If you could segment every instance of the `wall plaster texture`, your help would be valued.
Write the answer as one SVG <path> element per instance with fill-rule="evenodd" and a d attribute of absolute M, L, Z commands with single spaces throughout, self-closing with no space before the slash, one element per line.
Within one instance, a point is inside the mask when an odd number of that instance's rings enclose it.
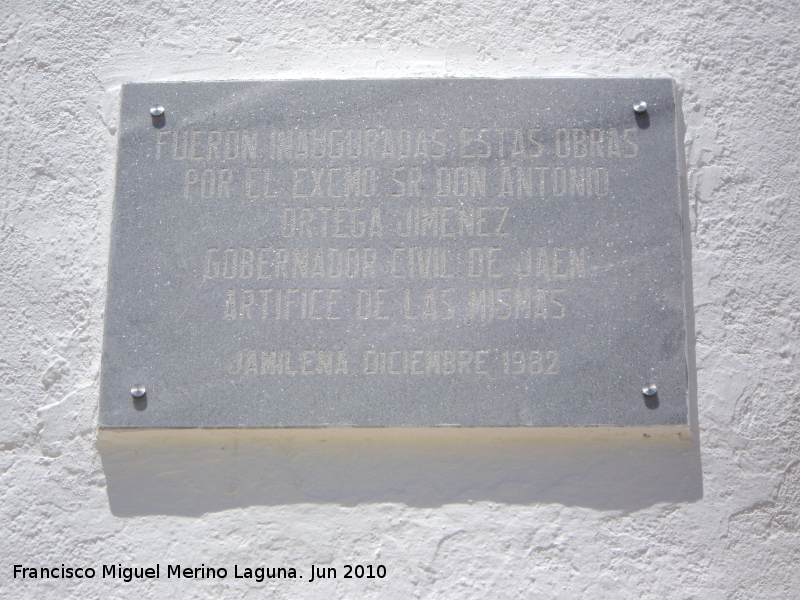
<path fill-rule="evenodd" d="M 329 2 L 219 0 L 215 2 L 86 0 L 78 3 L 6 1 L 0 8 L 1 119 L 0 274 L 2 417 L 0 421 L 0 595 L 5 598 L 252 597 L 299 598 L 800 598 L 800 267 L 798 76 L 800 72 L 800 11 L 795 1 L 664 0 L 658 3 L 550 1 L 393 2 L 337 0 Z M 116 128 L 120 83 L 132 81 L 296 78 L 534 76 L 673 76 L 679 86 L 685 146 L 696 340 L 697 388 L 692 435 L 606 431 L 321 433 L 218 432 L 97 434 L 98 381 L 116 150 Z M 307 577 L 310 564 L 384 563 L 390 573 L 385 580 L 250 583 L 230 578 L 220 581 L 14 581 L 12 566 L 154 564 L 295 566 Z"/>

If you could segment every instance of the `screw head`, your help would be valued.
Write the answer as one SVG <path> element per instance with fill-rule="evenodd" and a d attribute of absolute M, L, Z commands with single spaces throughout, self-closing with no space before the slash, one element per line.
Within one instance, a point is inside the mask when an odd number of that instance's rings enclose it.
<path fill-rule="evenodd" d="M 131 389 L 131 395 L 135 398 L 139 398 L 143 397 L 146 393 L 146 389 L 144 385 L 139 384 L 135 384 Z"/>
<path fill-rule="evenodd" d="M 640 114 L 643 113 L 647 111 L 647 103 L 644 101 L 639 101 L 635 103 L 634 102 L 633 109 L 635 112 Z"/>
<path fill-rule="evenodd" d="M 652 383 L 648 383 L 642 387 L 642 393 L 646 396 L 650 397 L 654 396 L 657 392 L 657 386 Z"/>
<path fill-rule="evenodd" d="M 150 114 L 154 117 L 159 117 L 163 115 L 165 111 L 164 107 L 161 105 L 153 105 L 150 109 Z"/>

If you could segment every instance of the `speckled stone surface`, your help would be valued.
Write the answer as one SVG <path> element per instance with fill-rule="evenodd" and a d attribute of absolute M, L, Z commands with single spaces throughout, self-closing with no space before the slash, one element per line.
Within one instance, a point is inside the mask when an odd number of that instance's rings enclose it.
<path fill-rule="evenodd" d="M 671 79 L 600 79 L 449 79 L 135 84 L 123 86 L 101 385 L 100 427 L 178 427 L 679 425 L 688 423 L 684 237 L 674 92 Z M 642 396 L 642 385 L 656 384 L 656 396 Z M 130 395 L 135 383 L 147 388 L 141 399 Z M 632 105 L 644 99 L 648 110 L 638 115 Z M 151 116 L 150 107 L 163 105 L 164 115 Z"/>

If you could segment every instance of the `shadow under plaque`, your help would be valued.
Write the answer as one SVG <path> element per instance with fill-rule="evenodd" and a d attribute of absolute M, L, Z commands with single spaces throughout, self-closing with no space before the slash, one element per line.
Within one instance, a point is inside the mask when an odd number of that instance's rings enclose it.
<path fill-rule="evenodd" d="M 692 502 L 702 498 L 702 476 L 698 438 L 669 428 L 497 429 L 444 428 L 438 429 L 328 429 L 240 430 L 189 430 L 101 431 L 98 441 L 112 514 L 123 517 L 158 514 L 188 516 L 249 506 L 312 503 L 352 506 L 364 503 L 394 502 L 416 507 L 436 507 L 448 504 L 487 501 L 510 504 L 556 503 L 602 510 L 638 510 L 660 502 Z"/>

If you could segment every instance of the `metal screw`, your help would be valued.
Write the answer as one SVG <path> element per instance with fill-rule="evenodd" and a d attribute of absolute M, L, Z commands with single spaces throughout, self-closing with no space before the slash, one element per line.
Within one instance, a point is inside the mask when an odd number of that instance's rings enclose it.
<path fill-rule="evenodd" d="M 644 101 L 638 101 L 640 102 L 636 102 L 633 106 L 634 111 L 639 114 L 643 113 L 647 111 L 647 103 Z"/>
<path fill-rule="evenodd" d="M 131 389 L 131 395 L 135 398 L 141 398 L 146 394 L 146 390 L 145 386 L 140 384 L 135 384 Z"/>
<path fill-rule="evenodd" d="M 155 105 L 150 108 L 150 114 L 154 117 L 159 117 L 163 115 L 165 111 L 164 107 L 161 105 Z"/>
<path fill-rule="evenodd" d="M 651 397 L 657 394 L 657 386 L 652 383 L 647 383 L 642 389 L 642 393 L 646 396 Z"/>

